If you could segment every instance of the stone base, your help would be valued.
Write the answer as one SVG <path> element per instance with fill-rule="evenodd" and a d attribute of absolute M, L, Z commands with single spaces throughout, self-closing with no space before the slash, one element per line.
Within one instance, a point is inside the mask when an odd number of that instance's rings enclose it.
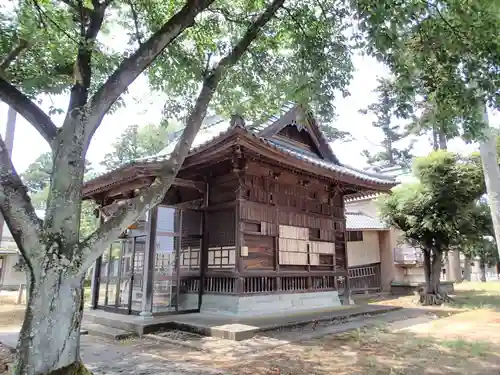
<path fill-rule="evenodd" d="M 244 296 L 205 294 L 202 299 L 201 313 L 221 315 L 232 317 L 248 317 L 265 316 L 283 314 L 291 314 L 303 312 L 313 312 L 342 306 L 337 291 L 327 291 L 323 292 L 295 293 Z"/>
<path fill-rule="evenodd" d="M 410 295 L 415 293 L 421 287 L 425 287 L 425 283 L 419 282 L 391 282 L 391 295 Z M 454 281 L 440 281 L 440 287 L 442 291 L 448 294 L 454 294 Z"/>

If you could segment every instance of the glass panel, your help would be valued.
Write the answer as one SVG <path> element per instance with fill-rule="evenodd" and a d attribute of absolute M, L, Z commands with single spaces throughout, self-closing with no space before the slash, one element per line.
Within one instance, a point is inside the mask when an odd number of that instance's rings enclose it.
<path fill-rule="evenodd" d="M 131 289 L 132 273 L 133 254 L 134 246 L 133 247 L 134 239 L 132 238 L 127 240 L 124 244 L 123 253 L 121 263 L 121 270 L 119 286 L 120 285 L 119 303 L 118 307 L 124 309 L 128 309 L 129 299 L 129 294 Z"/>
<path fill-rule="evenodd" d="M 146 236 L 142 236 L 140 237 L 136 237 L 135 242 L 135 251 L 133 261 L 133 265 L 132 300 L 131 311 L 142 311 L 142 298 L 143 294 L 142 289 L 143 285 L 144 263 Z"/>
<path fill-rule="evenodd" d="M 99 279 L 99 284 L 98 305 L 101 306 L 106 305 L 106 294 L 108 275 L 108 266 L 110 249 L 109 248 L 104 251 L 102 257 Z"/>
<path fill-rule="evenodd" d="M 178 306 L 178 311 L 194 310 L 199 308 L 199 294 L 201 251 L 201 238 L 186 237 L 181 239 L 180 262 L 180 267 L 179 271 L 180 279 L 179 297 Z"/>
<path fill-rule="evenodd" d="M 179 232 L 179 228 L 180 210 L 175 208 L 168 207 L 162 206 L 158 206 L 157 229 L 157 233 L 163 233 L 161 234 L 168 233 Z"/>
<path fill-rule="evenodd" d="M 116 306 L 116 297 L 118 285 L 119 277 L 120 257 L 122 245 L 122 241 L 116 241 L 111 245 L 110 256 L 109 262 L 110 262 L 108 282 L 107 299 L 107 306 Z"/>
<path fill-rule="evenodd" d="M 153 312 L 168 312 L 175 311 L 176 300 L 177 275 L 175 271 L 176 267 L 176 254 L 178 246 L 178 237 L 174 237 L 172 232 L 178 228 L 174 228 L 174 216 L 176 211 L 173 208 L 168 211 L 163 211 L 171 213 L 170 220 L 158 221 L 156 236 L 154 267 L 153 296 Z"/>

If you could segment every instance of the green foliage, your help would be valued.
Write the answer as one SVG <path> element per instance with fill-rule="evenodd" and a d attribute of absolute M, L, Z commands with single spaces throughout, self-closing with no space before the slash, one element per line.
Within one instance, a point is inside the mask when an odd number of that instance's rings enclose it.
<path fill-rule="evenodd" d="M 32 163 L 28 167 L 21 175 L 21 179 L 25 185 L 32 194 L 39 194 L 37 199 L 48 196 L 48 188 L 50 185 L 51 176 L 53 167 L 53 160 L 51 152 L 47 152 L 42 154 Z M 85 163 L 85 174 L 93 174 L 93 169 L 91 163 L 86 160 Z"/>
<path fill-rule="evenodd" d="M 50 184 L 50 178 L 52 171 L 53 166 L 52 163 L 52 154 L 49 152 L 41 154 L 33 163 L 31 163 L 28 167 L 24 173 L 22 173 L 21 177 L 25 185 L 30 191 L 35 193 L 39 193 L 46 189 Z"/>
<path fill-rule="evenodd" d="M 393 124 L 394 118 L 407 118 L 409 109 L 407 103 L 400 101 L 398 96 L 394 94 L 393 84 L 390 80 L 384 79 L 378 79 L 379 84 L 375 91 L 378 95 L 377 102 L 370 104 L 367 108 L 359 111 L 364 114 L 371 113 L 376 116 L 376 121 L 372 122 L 373 126 L 382 130 L 384 137 L 382 144 L 384 151 L 371 154 L 368 150 L 364 150 L 362 154 L 368 159 L 368 163 L 380 167 L 393 166 L 398 165 L 404 167 L 410 167 L 412 157 L 411 150 L 413 146 L 412 142 L 408 147 L 399 150 L 394 144 L 408 136 L 400 130 L 400 126 Z"/>
<path fill-rule="evenodd" d="M 347 89 L 353 70 L 349 41 L 345 34 L 349 26 L 349 7 L 341 0 L 318 1 L 313 0 L 286 2 L 275 18 L 269 22 L 242 58 L 221 83 L 212 102 L 212 111 L 225 115 L 237 113 L 257 121 L 274 113 L 286 100 L 310 104 L 331 139 L 347 136 L 333 128 L 334 113 L 333 100 L 337 94 L 348 95 Z M 74 81 L 73 67 L 79 41 L 80 22 L 74 9 L 60 2 L 17 0 L 12 11 L 4 7 L 0 20 L 0 57 L 8 55 L 21 39 L 28 41 L 30 46 L 9 68 L 9 80 L 31 96 L 40 93 L 68 93 Z M 244 32 L 254 17 L 262 12 L 267 2 L 260 0 L 221 0 L 216 2 L 196 20 L 196 25 L 182 33 L 153 63 L 147 72 L 152 87 L 170 94 L 164 112 L 166 118 L 184 119 L 193 104 L 203 78 Z M 91 93 L 95 92 L 117 65 L 120 59 L 143 42 L 183 5 L 184 1 L 137 0 L 132 3 L 122 0 L 112 1 L 101 32 L 105 36 L 93 45 Z M 128 36 L 127 51 L 115 51 L 110 40 L 120 34 Z"/>
<path fill-rule="evenodd" d="M 212 102 L 212 109 L 219 114 L 228 115 L 236 112 L 247 118 L 259 120 L 269 117 L 287 100 L 310 105 L 323 126 L 331 128 L 334 117 L 333 99 L 338 92 L 348 96 L 346 89 L 353 70 L 348 40 L 344 33 L 348 26 L 348 10 L 341 1 L 292 0 L 287 1 L 276 17 L 268 23 L 256 41 L 249 48 L 236 67 L 231 70 L 221 84 Z M 149 77 L 154 87 L 171 94 L 165 108 L 166 116 L 178 118 L 187 113 L 199 88 L 200 80 L 213 66 L 243 32 L 253 17 L 260 12 L 266 1 L 223 0 L 215 2 L 208 12 L 198 19 L 196 27 L 182 34 L 153 65 L 149 71 Z M 155 29 L 164 19 L 163 13 L 149 10 L 168 7 L 158 0 L 140 3 L 141 18 L 150 29 Z"/>
<path fill-rule="evenodd" d="M 104 160 L 100 163 L 109 170 L 112 170 L 125 163 L 138 158 L 153 155 L 161 151 L 166 145 L 172 141 L 175 128 L 161 126 L 150 124 L 140 128 L 136 125 L 129 126 L 120 136 L 117 141 L 112 144 L 113 150 L 105 155 Z"/>
<path fill-rule="evenodd" d="M 494 235 L 493 224 L 490 209 L 487 203 L 481 200 L 473 207 L 468 216 L 468 220 L 464 224 L 461 232 L 467 234 L 463 236 L 460 248 L 465 255 L 472 259 L 479 257 L 480 262 L 485 265 L 492 266 L 498 263 L 499 257 L 496 245 L 494 239 Z"/>
<path fill-rule="evenodd" d="M 28 43 L 28 48 L 23 52 L 21 57 L 14 60 L 8 70 L 9 81 L 22 88 L 23 92 L 33 97 L 38 93 L 52 94 L 68 93 L 71 86 L 74 82 L 73 69 L 79 41 L 80 24 L 76 13 L 61 2 L 44 0 L 40 1 L 21 0 L 0 5 L 0 56 L 7 56 L 22 39 Z M 101 43 L 96 43 L 94 47 L 93 62 L 93 91 L 110 74 L 118 62 L 121 56 Z M 59 108 L 51 108 L 51 111 L 59 111 Z M 101 33 L 107 34 L 104 28 Z"/>
<path fill-rule="evenodd" d="M 500 5 L 497 1 L 483 0 L 444 0 L 432 1 L 410 0 L 362 0 L 355 2 L 358 10 L 360 28 L 366 38 L 363 44 L 367 51 L 388 64 L 396 78 L 399 95 L 413 105 L 415 112 L 424 111 L 420 126 L 425 124 L 444 128 L 446 134 L 460 134 L 466 139 L 479 139 L 483 125 L 480 114 L 481 105 L 484 101 L 493 108 L 500 108 L 500 97 L 498 89 L 500 85 L 500 34 L 497 27 L 500 22 Z"/>
<path fill-rule="evenodd" d="M 444 252 L 461 241 L 465 225 L 477 200 L 484 193 L 484 184 L 481 171 L 476 165 L 468 159 L 461 159 L 457 155 L 443 151 L 437 151 L 426 157 L 417 158 L 414 164 L 414 175 L 419 179 L 418 183 L 400 186 L 394 189 L 393 194 L 382 200 L 380 208 L 382 217 L 386 222 L 399 228 L 408 242 L 427 250 L 436 249 Z"/>

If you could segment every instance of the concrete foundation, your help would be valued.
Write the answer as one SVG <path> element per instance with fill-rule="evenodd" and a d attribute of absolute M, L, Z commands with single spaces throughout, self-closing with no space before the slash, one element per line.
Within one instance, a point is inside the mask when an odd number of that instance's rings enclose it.
<path fill-rule="evenodd" d="M 419 287 L 425 287 L 425 283 L 417 282 L 392 282 L 391 287 L 391 295 L 409 295 L 413 294 L 418 291 Z M 454 294 L 454 282 L 450 281 L 441 281 L 440 286 L 442 291 L 448 294 Z"/>
<path fill-rule="evenodd" d="M 323 292 L 296 293 L 244 296 L 223 295 L 211 294 L 205 294 L 202 300 L 201 313 L 232 317 L 249 317 L 264 316 L 284 314 L 291 314 L 299 312 L 313 312 L 338 307 L 342 305 L 337 291 L 327 291 Z"/>

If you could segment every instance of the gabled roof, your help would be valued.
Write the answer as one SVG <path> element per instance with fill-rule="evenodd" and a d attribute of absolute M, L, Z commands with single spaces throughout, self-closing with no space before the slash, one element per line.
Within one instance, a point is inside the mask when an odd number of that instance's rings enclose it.
<path fill-rule="evenodd" d="M 253 136 L 257 140 L 283 153 L 320 168 L 353 178 L 389 187 L 395 186 L 394 178 L 366 172 L 341 164 L 331 149 L 325 136 L 319 127 L 311 112 L 303 106 L 287 102 L 278 115 L 271 116 L 269 120 L 263 124 L 252 124 L 246 127 L 236 126 L 231 126 L 231 121 L 221 116 L 208 116 L 203 120 L 200 130 L 194 140 L 190 150 L 189 157 L 199 152 L 239 129 L 248 136 Z M 288 125 L 294 125 L 307 132 L 311 137 L 320 153 L 319 155 L 283 142 L 273 136 Z M 135 165 L 143 166 L 149 164 L 161 163 L 169 157 L 182 133 L 180 130 L 170 145 L 155 155 L 130 161 L 117 169 L 86 182 L 86 185 L 105 178 L 105 176 Z"/>
<path fill-rule="evenodd" d="M 386 230 L 389 228 L 387 225 L 376 218 L 371 217 L 361 212 L 355 211 L 357 212 L 346 212 L 346 229 L 351 231 L 372 230 Z"/>

